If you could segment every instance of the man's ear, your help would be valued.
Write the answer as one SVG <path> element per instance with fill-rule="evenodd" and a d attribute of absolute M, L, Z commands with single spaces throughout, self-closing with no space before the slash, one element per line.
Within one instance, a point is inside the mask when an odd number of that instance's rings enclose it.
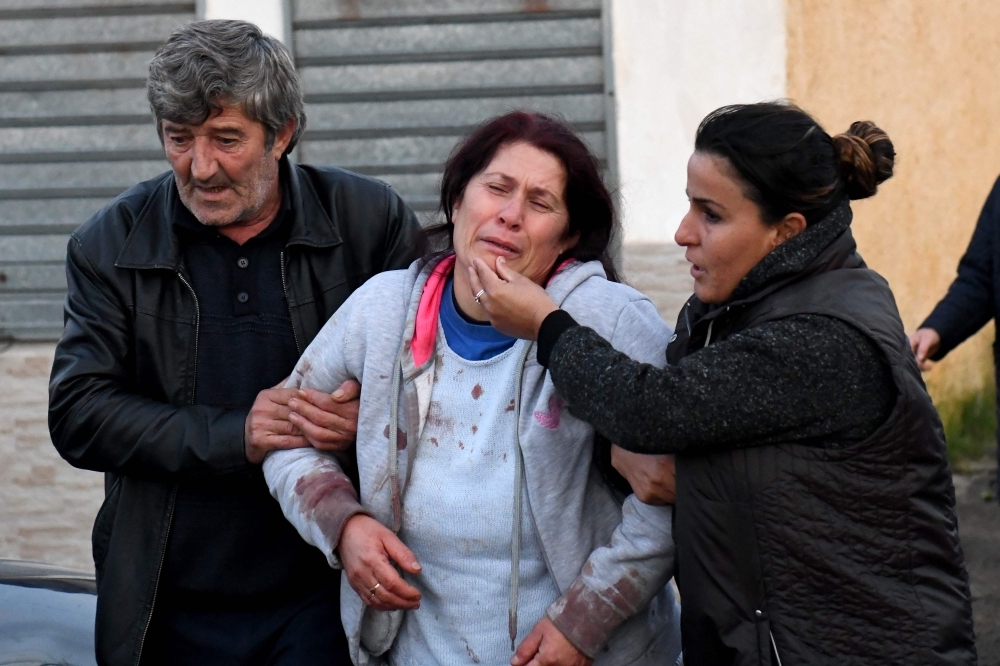
<path fill-rule="evenodd" d="M 272 153 L 276 160 L 280 159 L 287 149 L 296 128 L 296 121 L 292 118 L 276 133 Z"/>
<path fill-rule="evenodd" d="M 774 239 L 774 248 L 793 238 L 806 229 L 807 223 L 805 217 L 800 213 L 794 212 L 789 214 L 775 225 L 776 233 Z"/>

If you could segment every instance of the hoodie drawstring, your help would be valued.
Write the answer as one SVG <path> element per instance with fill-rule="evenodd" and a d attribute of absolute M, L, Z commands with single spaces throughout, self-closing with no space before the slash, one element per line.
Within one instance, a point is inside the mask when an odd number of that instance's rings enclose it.
<path fill-rule="evenodd" d="M 399 396 L 400 392 L 400 386 L 403 370 L 402 365 L 403 351 L 401 347 L 394 363 L 394 373 L 391 390 L 389 433 L 389 475 L 391 491 L 391 497 L 393 520 L 393 532 L 398 533 L 401 527 L 401 501 L 398 471 Z"/>
<path fill-rule="evenodd" d="M 521 396 L 524 366 L 531 347 L 531 343 L 524 343 L 518 364 L 519 372 L 515 392 L 515 414 L 517 421 L 515 428 L 515 448 L 514 514 L 513 519 L 511 545 L 511 567 L 509 608 L 508 612 L 509 632 L 512 653 L 516 648 L 518 618 L 519 578 L 519 564 L 521 548 L 521 528 L 523 508 L 522 503 L 522 494 L 524 474 L 524 465 L 519 432 L 519 423 L 521 411 Z"/>

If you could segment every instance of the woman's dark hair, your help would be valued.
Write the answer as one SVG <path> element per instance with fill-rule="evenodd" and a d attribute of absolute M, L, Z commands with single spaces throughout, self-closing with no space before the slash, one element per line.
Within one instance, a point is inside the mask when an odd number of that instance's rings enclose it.
<path fill-rule="evenodd" d="M 563 195 L 568 211 L 568 234 L 579 233 L 579 239 L 575 246 L 559 257 L 556 265 L 569 258 L 583 261 L 600 260 L 610 281 L 619 281 L 609 250 L 610 240 L 617 234 L 619 225 L 611 196 L 600 175 L 600 163 L 579 137 L 562 122 L 544 114 L 516 111 L 491 119 L 476 129 L 453 150 L 446 163 L 441 185 L 440 204 L 445 221 L 426 230 L 432 248 L 439 250 L 453 248 L 453 208 L 461 199 L 469 182 L 487 167 L 501 148 L 516 142 L 524 142 L 552 155 L 560 161 L 566 172 L 566 183 Z"/>
<path fill-rule="evenodd" d="M 875 194 L 879 185 L 893 175 L 895 153 L 893 145 L 886 133 L 869 121 L 854 122 L 847 132 L 832 137 L 805 111 L 788 102 L 768 102 L 723 107 L 712 112 L 701 122 L 696 135 L 694 150 L 726 159 L 743 184 L 746 195 L 760 207 L 765 223 L 775 224 L 792 212 L 801 213 L 810 225 L 829 214 L 844 199 L 863 199 Z"/>

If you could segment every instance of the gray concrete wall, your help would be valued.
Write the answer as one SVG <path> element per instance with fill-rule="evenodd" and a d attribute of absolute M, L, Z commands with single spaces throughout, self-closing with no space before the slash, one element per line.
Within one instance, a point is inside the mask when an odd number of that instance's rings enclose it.
<path fill-rule="evenodd" d="M 18 343 L 0 354 L 0 455 L 6 463 L 0 467 L 0 557 L 36 560 L 92 571 L 90 536 L 93 520 L 103 499 L 103 475 L 75 469 L 60 458 L 50 442 L 47 426 L 47 386 L 54 350 L 52 343 Z M 671 244 L 626 245 L 623 255 L 626 280 L 633 286 L 650 296 L 666 320 L 673 326 L 677 313 L 690 293 L 690 278 L 686 277 L 688 264 L 683 260 L 683 249 Z"/>

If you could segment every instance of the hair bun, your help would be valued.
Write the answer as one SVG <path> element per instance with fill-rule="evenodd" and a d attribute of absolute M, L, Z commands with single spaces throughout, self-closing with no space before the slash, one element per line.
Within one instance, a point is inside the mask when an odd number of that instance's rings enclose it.
<path fill-rule="evenodd" d="M 895 152 L 892 142 L 886 133 L 870 121 L 857 121 L 852 124 L 847 132 L 834 136 L 833 141 L 837 154 L 840 173 L 845 183 L 847 197 L 852 200 L 867 198 L 875 194 L 879 185 L 893 175 Z"/>

